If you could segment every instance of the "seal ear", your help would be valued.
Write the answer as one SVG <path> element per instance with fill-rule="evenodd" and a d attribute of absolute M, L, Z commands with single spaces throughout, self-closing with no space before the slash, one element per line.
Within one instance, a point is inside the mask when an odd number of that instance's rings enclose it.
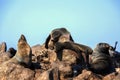
<path fill-rule="evenodd" d="M 48 44 L 51 38 L 51 35 L 49 35 L 46 40 L 45 43 L 45 48 L 49 49 L 48 48 Z"/>
<path fill-rule="evenodd" d="M 74 42 L 74 41 L 71 35 L 70 36 L 70 41 Z"/>

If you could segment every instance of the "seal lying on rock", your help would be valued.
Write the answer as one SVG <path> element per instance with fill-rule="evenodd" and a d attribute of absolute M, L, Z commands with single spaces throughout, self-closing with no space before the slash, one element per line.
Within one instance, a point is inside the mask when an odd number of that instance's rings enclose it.
<path fill-rule="evenodd" d="M 98 43 L 96 46 L 96 47 L 93 52 L 90 59 L 91 59 L 90 63 L 91 67 L 91 70 L 96 73 L 104 75 L 114 72 L 115 70 L 112 64 L 112 61 L 109 54 L 109 47 L 111 47 L 109 44 L 105 43 Z"/>
<path fill-rule="evenodd" d="M 50 34 L 47 38 L 45 42 L 45 48 L 53 50 L 54 48 L 55 43 L 58 42 L 62 42 L 60 41 L 64 42 L 69 41 L 75 42 L 74 41 L 69 31 L 65 28 L 57 28 L 53 30 L 52 30 Z M 65 41 L 64 39 L 65 37 Z M 63 39 L 63 37 L 64 37 L 64 38 Z M 61 40 L 61 38 L 62 38 L 62 39 Z"/>

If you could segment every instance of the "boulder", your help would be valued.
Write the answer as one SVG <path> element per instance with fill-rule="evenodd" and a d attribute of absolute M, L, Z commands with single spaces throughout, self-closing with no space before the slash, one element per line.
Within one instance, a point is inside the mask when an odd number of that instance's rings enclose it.
<path fill-rule="evenodd" d="M 0 64 L 4 62 L 9 60 L 10 58 L 10 52 L 2 52 L 0 55 Z"/>
<path fill-rule="evenodd" d="M 112 73 L 108 75 L 107 74 L 104 78 L 103 76 L 103 80 L 114 80 L 118 79 L 117 78 L 118 73 L 117 72 L 113 72 L 115 73 Z M 119 78 L 120 80 L 120 77 Z M 115 79 L 115 78 L 116 78 L 116 79 Z"/>
<path fill-rule="evenodd" d="M 120 80 L 120 73 L 113 79 L 114 80 Z M 111 78 L 111 80 L 112 80 L 112 79 Z"/>
<path fill-rule="evenodd" d="M 42 74 L 41 72 L 41 75 L 35 78 L 35 80 L 60 80 L 59 76 L 59 72 L 57 68 L 53 69 L 50 69 L 46 71 L 45 70 Z"/>
<path fill-rule="evenodd" d="M 35 72 L 31 70 L 28 68 L 26 68 L 18 64 L 13 63 L 9 63 L 5 62 L 1 64 L 0 67 L 0 80 L 33 80 L 34 78 Z"/>
<path fill-rule="evenodd" d="M 102 76 L 95 74 L 92 72 L 87 70 L 83 70 L 81 74 L 78 75 L 78 76 L 73 79 L 74 80 L 102 80 Z"/>

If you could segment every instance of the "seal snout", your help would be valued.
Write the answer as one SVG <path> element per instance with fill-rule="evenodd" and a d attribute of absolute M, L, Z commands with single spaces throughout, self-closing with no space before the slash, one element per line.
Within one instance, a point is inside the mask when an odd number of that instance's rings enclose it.
<path fill-rule="evenodd" d="M 22 33 L 19 39 L 19 42 L 22 41 L 28 42 L 27 41 L 24 35 Z"/>

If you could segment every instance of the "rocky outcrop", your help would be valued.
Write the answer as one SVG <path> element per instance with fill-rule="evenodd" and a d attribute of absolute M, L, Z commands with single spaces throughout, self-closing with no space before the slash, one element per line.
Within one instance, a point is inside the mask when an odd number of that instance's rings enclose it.
<path fill-rule="evenodd" d="M 35 72 L 27 68 L 25 68 L 22 66 L 18 64 L 12 63 L 13 62 L 9 63 L 2 63 L 0 66 L 0 80 L 33 80 L 34 78 Z"/>
<path fill-rule="evenodd" d="M 81 65 L 77 63 L 78 61 L 78 57 L 77 53 L 71 50 L 67 49 L 62 49 L 64 50 L 58 53 L 60 54 L 57 54 L 54 50 L 46 49 L 44 45 L 39 45 L 39 44 L 32 47 L 31 48 L 27 42 L 26 44 L 26 40 L 23 35 L 20 39 L 22 38 L 22 43 L 21 41 L 18 41 L 19 45 L 23 45 L 27 46 L 26 47 L 22 46 L 22 47 L 20 46 L 18 47 L 17 52 L 13 49 L 8 49 L 10 50 L 6 51 L 5 43 L 1 48 L 1 44 L 0 47 L 0 80 L 119 80 L 120 78 L 120 68 L 116 68 L 116 72 L 111 73 L 103 76 L 103 75 L 98 74 L 94 73 L 88 69 L 84 69 Z M 19 54 L 18 57 L 21 56 L 21 54 L 28 54 L 27 55 L 27 57 L 31 58 L 31 65 L 29 66 L 24 66 L 24 64 L 21 64 L 22 60 L 20 62 L 19 59 L 15 59 L 16 60 L 14 63 L 14 61 L 15 56 L 11 57 L 10 56 L 12 52 L 15 55 L 18 54 L 19 51 Z M 28 56 L 31 52 L 32 50 L 32 57 L 30 57 Z M 22 51 L 22 53 L 21 52 L 21 50 L 24 50 L 25 50 L 25 53 Z M 30 61 L 24 62 L 27 64 Z M 26 57 L 23 55 L 22 56 L 22 57 Z M 19 47 L 22 48 L 20 49 L 19 50 Z M 16 54 L 14 53 L 16 52 Z M 26 51 L 27 50 L 29 51 Z"/>
<path fill-rule="evenodd" d="M 59 59 L 57 59 L 56 54 L 54 51 L 48 49 L 48 50 L 44 48 L 44 45 L 37 45 L 33 47 L 32 48 L 33 54 L 38 54 L 33 56 L 36 56 L 36 61 L 39 62 L 39 63 L 41 67 L 36 73 L 37 77 L 36 75 L 35 80 L 119 80 L 120 76 L 119 77 L 120 73 L 120 68 L 116 68 L 116 72 L 114 72 L 110 74 L 104 76 L 99 74 L 93 73 L 92 71 L 84 69 L 85 70 L 80 71 L 78 75 L 77 76 L 73 76 L 75 75 L 74 72 L 73 65 L 77 64 L 76 63 L 76 58 L 77 60 L 76 53 L 74 51 L 68 50 L 67 49 L 63 50 L 62 54 L 64 55 L 59 55 Z M 34 53 L 35 52 L 37 53 Z M 59 60 L 60 59 L 62 60 Z"/>

